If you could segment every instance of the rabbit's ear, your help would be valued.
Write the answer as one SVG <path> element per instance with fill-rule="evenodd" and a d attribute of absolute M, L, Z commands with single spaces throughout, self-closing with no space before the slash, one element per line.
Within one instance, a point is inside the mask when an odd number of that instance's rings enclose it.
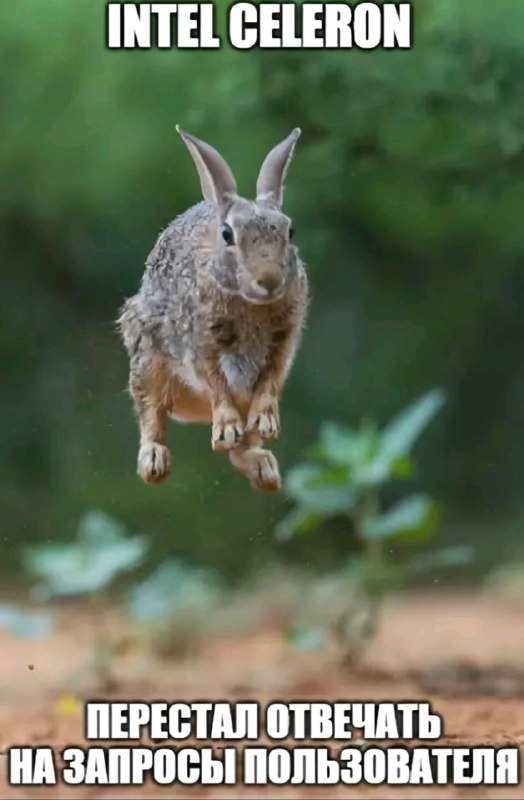
<path fill-rule="evenodd" d="M 185 132 L 177 124 L 176 129 L 186 144 L 196 166 L 199 176 L 204 199 L 211 202 L 215 202 L 218 206 L 222 206 L 230 195 L 235 195 L 237 190 L 236 182 L 231 170 L 220 154 L 213 147 L 194 136 Z"/>
<path fill-rule="evenodd" d="M 273 203 L 280 207 L 282 203 L 283 193 L 283 188 L 286 172 L 292 156 L 295 145 L 301 133 L 301 128 L 295 128 L 286 139 L 274 147 L 266 157 L 261 167 L 256 186 L 257 194 L 257 200 Z"/>

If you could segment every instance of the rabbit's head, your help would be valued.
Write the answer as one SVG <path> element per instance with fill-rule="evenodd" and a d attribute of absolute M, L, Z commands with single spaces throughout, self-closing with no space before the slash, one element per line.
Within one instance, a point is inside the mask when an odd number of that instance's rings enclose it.
<path fill-rule="evenodd" d="M 291 242 L 293 234 L 292 221 L 281 210 L 284 178 L 297 140 L 301 132 L 298 128 L 269 152 L 261 167 L 256 186 L 256 201 L 247 200 L 238 195 L 236 182 L 230 167 L 214 148 L 177 127 L 189 150 L 198 170 L 204 199 L 216 205 L 218 222 L 214 257 L 212 263 L 213 277 L 224 289 L 241 294 L 245 300 L 259 305 L 275 302 L 282 298 L 297 270 L 297 253 Z"/>

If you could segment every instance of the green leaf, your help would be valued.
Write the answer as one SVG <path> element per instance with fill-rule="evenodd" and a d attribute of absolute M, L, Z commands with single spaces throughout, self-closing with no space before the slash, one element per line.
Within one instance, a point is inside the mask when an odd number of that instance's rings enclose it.
<path fill-rule="evenodd" d="M 341 513 L 348 513 L 354 506 L 356 498 L 356 489 L 348 484 L 348 475 L 346 469 L 335 469 L 322 465 L 314 465 L 305 464 L 297 466 L 289 471 L 286 477 L 285 485 L 288 495 L 307 510 L 328 516 Z"/>
<path fill-rule="evenodd" d="M 42 583 L 37 589 L 40 595 L 45 597 L 88 594 L 101 590 L 111 583 L 118 573 L 132 569 L 140 563 L 147 548 L 147 541 L 142 537 L 125 537 L 125 528 L 119 523 L 101 512 L 90 512 L 80 523 L 76 540 L 72 545 L 47 545 L 30 548 L 26 553 L 26 562 L 30 571 L 41 579 Z"/>
<path fill-rule="evenodd" d="M 412 461 L 408 456 L 396 457 L 390 455 L 386 453 L 378 453 L 380 454 L 369 463 L 355 469 L 353 476 L 353 481 L 357 487 L 362 488 L 379 487 L 392 480 L 411 477 L 414 473 L 414 465 Z"/>
<path fill-rule="evenodd" d="M 281 541 L 287 541 L 295 535 L 301 535 L 310 533 L 319 528 L 326 519 L 326 515 L 303 508 L 299 508 L 292 511 L 278 523 L 275 529 L 275 537 Z"/>
<path fill-rule="evenodd" d="M 388 511 L 379 516 L 370 518 L 364 521 L 362 535 L 365 540 L 412 537 L 422 539 L 428 538 L 433 533 L 439 517 L 437 504 L 427 495 L 413 495 L 400 501 Z"/>
<path fill-rule="evenodd" d="M 321 426 L 319 438 L 320 442 L 320 450 L 326 459 L 339 466 L 354 467 L 367 462 L 372 456 L 377 444 L 377 436 L 376 429 L 369 424 L 364 424 L 360 430 L 356 430 L 345 427 L 333 422 L 326 422 Z"/>
<path fill-rule="evenodd" d="M 390 476 L 394 479 L 403 479 L 412 478 L 415 474 L 415 466 L 412 460 L 408 455 L 404 455 L 393 460 L 390 465 Z"/>
<path fill-rule="evenodd" d="M 418 554 L 410 558 L 406 565 L 407 571 L 411 574 L 419 574 L 434 569 L 446 569 L 469 565 L 474 559 L 474 548 L 467 546 L 451 546 L 439 550 Z"/>
<path fill-rule="evenodd" d="M 172 617 L 181 614 L 214 609 L 221 596 L 221 590 L 216 576 L 207 570 L 191 567 L 175 560 L 169 560 L 161 565 L 152 575 L 131 590 L 128 607 L 131 617 L 139 622 Z"/>
<path fill-rule="evenodd" d="M 391 463 L 389 459 L 377 459 L 369 464 L 366 464 L 355 470 L 353 477 L 355 484 L 360 488 L 364 488 L 381 486 L 389 480 L 391 476 Z"/>
<path fill-rule="evenodd" d="M 424 395 L 413 403 L 383 429 L 379 441 L 379 451 L 384 457 L 395 458 L 407 455 L 418 438 L 444 405 L 445 401 L 445 395 L 441 389 L 435 389 Z"/>
<path fill-rule="evenodd" d="M 47 638 L 51 631 L 52 627 L 52 617 L 47 611 L 31 611 L 20 609 L 15 606 L 9 605 L 0 605 L 0 628 L 8 631 L 22 638 L 40 640 Z"/>
<path fill-rule="evenodd" d="M 110 542 L 122 541 L 127 536 L 127 531 L 124 525 L 119 521 L 104 512 L 98 510 L 94 510 L 86 513 L 80 521 L 77 532 L 77 540 L 89 546 L 96 547 L 100 545 L 104 546 Z"/>

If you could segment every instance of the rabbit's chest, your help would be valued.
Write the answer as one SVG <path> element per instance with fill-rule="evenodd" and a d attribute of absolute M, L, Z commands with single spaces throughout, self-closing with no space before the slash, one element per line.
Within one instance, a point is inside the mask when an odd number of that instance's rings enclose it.
<path fill-rule="evenodd" d="M 237 354 L 225 353 L 221 354 L 220 359 L 220 366 L 230 388 L 233 392 L 244 393 L 250 392 L 254 387 L 263 366 L 264 360 L 250 352 Z"/>
<path fill-rule="evenodd" d="M 233 392 L 248 393 L 253 389 L 267 360 L 270 343 L 270 337 L 267 331 L 257 325 L 246 325 L 240 320 L 230 321 L 227 326 L 222 326 L 218 334 L 217 342 L 220 350 L 220 366 L 230 388 Z"/>

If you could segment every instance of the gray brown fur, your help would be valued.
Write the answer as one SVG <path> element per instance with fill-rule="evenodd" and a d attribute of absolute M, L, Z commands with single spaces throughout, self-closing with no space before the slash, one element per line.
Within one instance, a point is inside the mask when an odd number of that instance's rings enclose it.
<path fill-rule="evenodd" d="M 256 202 L 238 197 L 233 176 L 225 161 L 212 147 L 180 130 L 197 167 L 205 200 L 179 216 L 162 232 L 148 258 L 139 292 L 125 303 L 118 323 L 130 363 L 129 385 L 140 429 L 138 475 L 149 484 L 159 482 L 169 474 L 171 458 L 167 440 L 168 415 L 185 422 L 212 422 L 212 449 L 228 451 L 232 465 L 249 479 L 253 487 L 266 492 L 280 489 L 279 467 L 273 454 L 262 447 L 264 440 L 276 438 L 280 430 L 279 399 L 294 358 L 304 324 L 308 297 L 308 278 L 295 246 L 289 242 L 290 219 L 281 211 L 283 179 L 300 131 L 296 130 L 268 154 L 259 174 Z M 233 244 L 224 242 L 222 231 L 225 224 L 232 232 Z"/>

